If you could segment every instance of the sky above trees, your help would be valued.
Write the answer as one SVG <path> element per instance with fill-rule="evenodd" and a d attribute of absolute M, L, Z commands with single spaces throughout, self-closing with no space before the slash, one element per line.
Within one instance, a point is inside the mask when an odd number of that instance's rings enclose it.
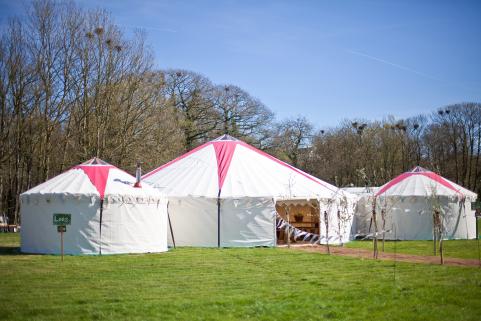
<path fill-rule="evenodd" d="M 144 29 L 155 56 L 155 62 L 159 69 L 182 68 L 202 73 L 216 83 L 236 84 L 259 99 L 280 119 L 303 114 L 319 128 L 334 126 L 346 118 L 382 119 L 388 115 L 403 118 L 453 103 L 481 100 L 481 21 L 479 17 L 481 2 L 475 1 L 222 1 L 162 1 L 144 0 L 135 2 L 107 0 L 100 3 L 127 34 L 139 28 Z M 0 26 L 4 26 L 11 15 L 23 15 L 25 7 L 30 2 L 0 0 Z M 99 2 L 92 0 L 76 1 L 81 7 L 98 8 Z"/>

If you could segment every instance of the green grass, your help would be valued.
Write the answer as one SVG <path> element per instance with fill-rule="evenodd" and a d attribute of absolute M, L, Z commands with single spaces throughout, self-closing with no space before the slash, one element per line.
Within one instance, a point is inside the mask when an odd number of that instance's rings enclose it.
<path fill-rule="evenodd" d="M 252 320 L 479 320 L 481 313 L 481 272 L 479 268 L 442 266 L 368 260 L 275 248 L 241 249 L 210 249 L 182 248 L 159 254 L 96 256 L 68 256 L 62 264 L 59 256 L 43 255 L 20 255 L 9 247 L 19 245 L 15 236 L 0 234 L 0 319 L 11 320 Z"/>
<path fill-rule="evenodd" d="M 469 259 L 478 259 L 479 257 L 478 240 L 448 240 L 443 242 L 444 255 L 447 257 Z M 385 241 L 385 252 L 395 252 L 408 254 L 428 256 L 433 255 L 433 241 L 399 241 L 395 242 L 389 241 Z M 351 248 L 359 248 L 372 250 L 373 247 L 372 240 L 368 241 L 355 241 L 345 244 L 346 247 Z M 477 220 L 478 229 L 481 233 L 481 220 Z M 379 244 L 381 250 L 381 241 Z M 481 239 L 480 241 L 480 247 L 481 245 Z"/>
<path fill-rule="evenodd" d="M 385 241 L 385 252 L 393 252 L 426 256 L 433 255 L 433 241 Z M 444 253 L 446 257 L 470 259 L 478 259 L 478 245 L 477 240 L 448 240 L 443 242 Z M 343 246 L 350 248 L 372 249 L 373 245 L 372 240 L 370 241 L 355 241 L 347 243 Z M 378 246 L 381 251 L 382 241 L 379 241 Z"/>

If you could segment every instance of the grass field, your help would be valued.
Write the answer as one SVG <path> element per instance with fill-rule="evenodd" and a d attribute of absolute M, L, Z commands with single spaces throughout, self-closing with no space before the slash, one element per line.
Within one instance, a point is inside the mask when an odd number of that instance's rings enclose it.
<path fill-rule="evenodd" d="M 470 259 L 478 259 L 479 252 L 477 240 L 449 240 L 447 241 L 443 241 L 443 247 L 445 256 L 448 257 Z M 428 256 L 433 255 L 433 241 L 399 241 L 395 242 L 391 241 L 385 241 L 385 252 L 395 252 L 408 254 Z M 370 241 L 355 241 L 347 243 L 344 246 L 351 248 L 373 249 L 373 245 L 372 240 Z M 381 251 L 382 242 L 379 240 L 379 250 Z"/>
<path fill-rule="evenodd" d="M 208 249 L 182 248 L 159 254 L 98 256 L 68 256 L 62 264 L 59 256 L 43 255 L 22 255 L 17 253 L 18 235 L 0 234 L 0 319 L 11 320 L 188 320 L 479 320 L 481 313 L 481 272 L 480 268 L 454 267 L 368 260 L 275 248 L 241 249 Z"/>

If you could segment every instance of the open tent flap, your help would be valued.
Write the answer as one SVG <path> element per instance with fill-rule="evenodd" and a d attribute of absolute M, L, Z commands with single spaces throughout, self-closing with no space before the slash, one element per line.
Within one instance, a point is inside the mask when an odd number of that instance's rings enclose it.
<path fill-rule="evenodd" d="M 355 199 L 348 199 L 340 197 L 330 200 L 329 199 L 315 200 L 298 199 L 292 200 L 278 200 L 277 205 L 281 208 L 288 206 L 308 205 L 317 211 L 317 219 L 319 220 L 320 234 L 320 243 L 325 244 L 329 242 L 331 244 L 341 244 L 347 242 L 352 239 L 351 231 L 352 227 L 354 213 Z M 291 210 L 291 221 L 293 218 L 293 214 Z"/>

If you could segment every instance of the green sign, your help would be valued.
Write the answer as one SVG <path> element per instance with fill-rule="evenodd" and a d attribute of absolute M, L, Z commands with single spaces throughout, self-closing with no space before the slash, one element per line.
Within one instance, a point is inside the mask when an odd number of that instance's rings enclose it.
<path fill-rule="evenodd" d="M 71 223 L 71 214 L 70 214 L 56 213 L 58 214 L 53 214 L 53 225 L 63 225 L 63 226 L 72 224 Z"/>

